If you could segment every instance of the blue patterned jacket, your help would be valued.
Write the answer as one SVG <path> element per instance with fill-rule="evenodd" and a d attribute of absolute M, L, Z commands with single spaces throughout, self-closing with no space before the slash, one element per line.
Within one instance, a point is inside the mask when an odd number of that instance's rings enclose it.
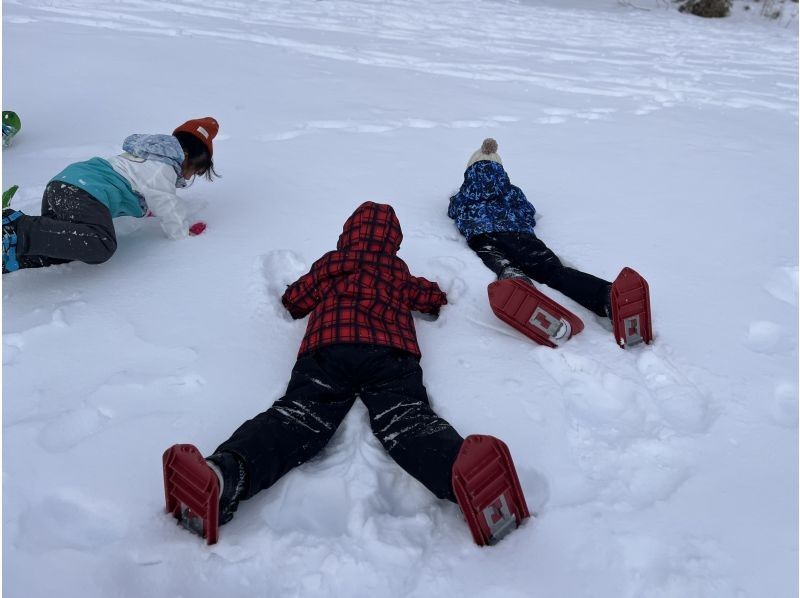
<path fill-rule="evenodd" d="M 468 240 L 479 234 L 498 232 L 520 232 L 533 233 L 535 224 L 535 208 L 527 199 L 522 190 L 511 184 L 509 178 L 502 165 L 493 161 L 483 160 L 475 163 L 465 171 L 464 181 L 458 193 L 450 198 L 448 216 L 454 220 L 459 231 Z"/>

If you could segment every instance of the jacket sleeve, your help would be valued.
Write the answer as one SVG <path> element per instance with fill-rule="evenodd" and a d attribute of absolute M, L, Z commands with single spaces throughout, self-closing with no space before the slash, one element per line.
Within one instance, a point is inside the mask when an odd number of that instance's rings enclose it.
<path fill-rule="evenodd" d="M 150 210 L 157 217 L 164 232 L 170 239 L 180 239 L 188 236 L 189 225 L 185 209 L 176 193 L 175 178 L 171 168 L 166 165 L 161 165 L 140 189 Z"/>
<path fill-rule="evenodd" d="M 310 272 L 302 276 L 296 281 L 288 286 L 281 299 L 283 305 L 294 319 L 299 319 L 304 317 L 313 310 L 316 305 L 321 301 L 321 295 L 316 280 L 316 274 L 317 264 L 314 264 Z"/>
<path fill-rule="evenodd" d="M 448 210 L 448 218 L 455 219 L 457 214 L 456 195 L 450 197 L 449 201 Z"/>
<path fill-rule="evenodd" d="M 175 190 L 175 182 L 167 181 L 172 187 L 160 184 L 145 192 L 145 199 L 147 206 L 159 222 L 164 233 L 171 239 L 181 239 L 189 235 L 189 223 L 186 217 L 186 211 L 181 203 Z"/>
<path fill-rule="evenodd" d="M 410 281 L 409 300 L 409 304 L 411 309 L 419 312 L 433 314 L 438 314 L 441 306 L 447 304 L 446 294 L 441 290 L 438 284 L 421 277 L 411 277 Z"/>

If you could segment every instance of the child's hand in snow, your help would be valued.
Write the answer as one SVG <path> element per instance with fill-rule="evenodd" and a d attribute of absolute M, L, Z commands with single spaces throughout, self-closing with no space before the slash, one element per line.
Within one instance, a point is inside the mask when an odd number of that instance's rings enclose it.
<path fill-rule="evenodd" d="M 437 276 L 437 281 L 440 287 L 447 297 L 447 302 L 450 304 L 455 304 L 463 292 L 466 288 L 466 284 L 462 278 L 449 274 Z"/>
<path fill-rule="evenodd" d="M 428 321 L 435 321 L 439 319 L 440 312 L 438 311 L 434 313 L 430 313 L 418 312 L 418 316 L 421 320 Z"/>

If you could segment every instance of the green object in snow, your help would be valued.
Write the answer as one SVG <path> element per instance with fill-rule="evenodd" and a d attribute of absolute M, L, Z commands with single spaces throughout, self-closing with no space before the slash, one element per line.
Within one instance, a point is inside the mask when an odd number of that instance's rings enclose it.
<path fill-rule="evenodd" d="M 20 118 L 16 112 L 10 111 L 3 111 L 2 114 L 3 121 L 3 125 L 11 126 L 18 131 L 21 130 L 21 122 Z"/>
<path fill-rule="evenodd" d="M 10 202 L 14 195 L 18 189 L 18 185 L 14 185 L 2 193 L 2 209 L 9 207 Z"/>
<path fill-rule="evenodd" d="M 21 121 L 17 113 L 10 111 L 2 111 L 2 131 L 3 147 L 9 147 L 13 138 L 21 129 Z"/>

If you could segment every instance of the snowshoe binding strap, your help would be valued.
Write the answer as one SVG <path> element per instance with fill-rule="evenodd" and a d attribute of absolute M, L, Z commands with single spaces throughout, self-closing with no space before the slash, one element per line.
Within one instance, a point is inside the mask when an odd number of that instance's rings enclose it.
<path fill-rule="evenodd" d="M 491 308 L 497 317 L 537 343 L 554 348 L 559 346 L 583 330 L 584 325 L 579 317 L 542 293 L 531 284 L 519 278 L 509 278 L 491 283 L 487 290 Z"/>
<path fill-rule="evenodd" d="M 571 326 L 569 322 L 549 312 L 543 306 L 537 306 L 533 314 L 529 320 L 530 325 L 541 330 L 554 345 L 559 346 L 568 340 L 571 336 Z"/>

